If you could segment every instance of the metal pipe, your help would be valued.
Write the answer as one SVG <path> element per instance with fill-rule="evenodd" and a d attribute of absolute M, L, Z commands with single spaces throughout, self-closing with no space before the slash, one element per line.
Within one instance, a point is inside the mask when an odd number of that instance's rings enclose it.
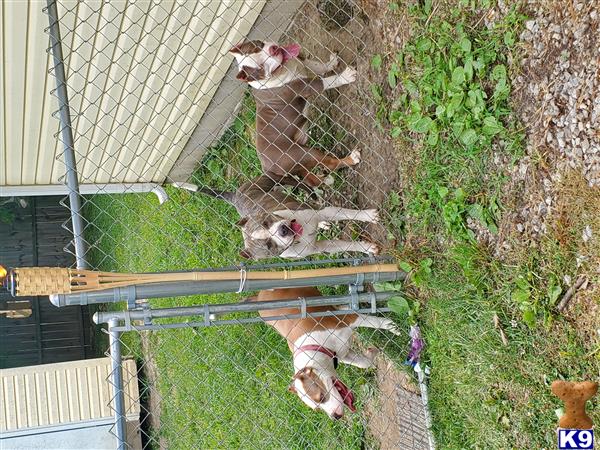
<path fill-rule="evenodd" d="M 211 320 L 207 325 L 206 321 L 198 322 L 200 321 L 172 323 L 153 325 L 135 325 L 127 321 L 125 325 L 115 327 L 115 330 L 122 332 L 130 331 L 134 330 L 139 331 L 156 331 L 168 329 L 193 328 L 205 327 L 211 325 L 236 325 L 252 323 L 260 323 L 279 320 L 283 320 L 299 318 L 304 318 L 305 316 L 301 314 L 295 314 L 291 315 L 271 316 L 265 318 L 259 317 L 254 317 L 237 319 L 221 320 Z M 372 308 L 363 308 L 356 310 L 343 310 L 316 312 L 309 314 L 313 317 L 332 316 L 337 316 L 345 314 L 361 313 L 368 314 L 373 314 Z M 377 308 L 376 312 L 391 312 L 390 308 L 386 307 Z"/>
<path fill-rule="evenodd" d="M 86 269 L 88 265 L 85 259 L 85 245 L 83 237 L 83 223 L 81 213 L 81 203 L 79 193 L 79 187 L 76 164 L 70 111 L 61 43 L 61 39 L 56 0 L 47 0 L 47 10 L 49 21 L 50 48 L 52 52 L 54 63 L 54 73 L 56 81 L 56 95 L 59 106 L 59 119 L 64 149 L 63 156 L 66 172 L 66 181 L 69 191 L 69 201 L 71 213 L 76 260 L 77 268 Z"/>
<path fill-rule="evenodd" d="M 112 372 L 110 376 L 113 389 L 113 398 L 115 425 L 116 429 L 117 449 L 122 450 L 126 450 L 126 419 L 125 412 L 121 357 L 120 336 L 120 332 L 114 328 L 119 324 L 117 319 L 111 319 L 108 323 L 110 355 Z"/>
<path fill-rule="evenodd" d="M 143 284 L 127 287 L 80 293 L 50 295 L 50 301 L 56 306 L 85 305 L 103 303 L 114 303 L 124 301 L 131 303 L 139 299 L 145 299 L 160 298 L 240 291 L 240 281 L 186 281 L 184 282 L 170 282 Z M 265 289 L 330 285 L 346 285 L 365 282 L 367 283 L 404 280 L 406 275 L 403 271 L 396 272 L 371 273 L 347 275 L 334 275 L 323 277 L 313 277 L 301 279 L 275 280 L 246 280 L 243 284 L 243 291 L 255 291 Z"/>
<path fill-rule="evenodd" d="M 428 368 L 423 369 L 418 361 L 414 368 L 414 369 L 417 374 L 418 381 L 424 413 L 427 432 L 428 441 L 430 450 L 436 450 L 436 443 L 435 438 L 433 434 L 432 427 L 432 421 L 431 414 L 429 409 L 428 400 L 428 390 L 426 382 L 426 376 L 428 373 Z"/>
<path fill-rule="evenodd" d="M 286 300 L 248 302 L 219 304 L 208 304 L 197 306 L 125 311 L 101 312 L 96 312 L 93 317 L 95 324 L 104 323 L 110 320 L 138 320 L 168 318 L 202 315 L 220 315 L 229 313 L 248 312 L 255 312 L 261 310 L 288 308 L 300 308 L 304 306 L 331 306 L 347 304 L 351 298 L 347 295 L 339 296 L 323 296 L 300 299 L 299 298 Z M 357 294 L 358 302 L 379 302 L 387 300 L 394 292 L 370 292 Z"/>
<path fill-rule="evenodd" d="M 114 183 L 100 184 L 84 183 L 79 185 L 79 193 L 83 195 L 126 193 L 154 193 L 158 198 L 160 204 L 164 203 L 168 199 L 168 195 L 163 187 L 156 183 Z M 0 197 L 23 196 L 44 196 L 69 194 L 70 190 L 68 186 L 60 185 L 35 185 L 3 186 L 0 190 Z"/>

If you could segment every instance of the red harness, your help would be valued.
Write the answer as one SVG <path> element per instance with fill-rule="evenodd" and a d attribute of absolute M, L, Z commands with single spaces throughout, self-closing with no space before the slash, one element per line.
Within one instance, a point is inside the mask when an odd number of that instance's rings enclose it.
<path fill-rule="evenodd" d="M 352 392 L 342 381 L 337 378 L 332 379 L 334 386 L 342 398 L 344 403 L 352 412 L 356 411 L 354 404 L 354 396 Z M 314 351 L 322 353 L 333 359 L 334 368 L 337 368 L 338 364 L 338 358 L 336 352 L 322 346 L 313 344 L 314 345 L 307 345 L 299 347 L 294 353 L 294 356 L 299 353 L 307 351 Z"/>
<path fill-rule="evenodd" d="M 336 352 L 333 351 L 325 347 L 318 345 L 312 344 L 314 345 L 307 345 L 299 347 L 294 353 L 294 357 L 298 353 L 306 351 L 314 351 L 322 353 L 328 356 L 334 360 L 334 368 L 337 368 L 337 362 L 338 364 Z"/>

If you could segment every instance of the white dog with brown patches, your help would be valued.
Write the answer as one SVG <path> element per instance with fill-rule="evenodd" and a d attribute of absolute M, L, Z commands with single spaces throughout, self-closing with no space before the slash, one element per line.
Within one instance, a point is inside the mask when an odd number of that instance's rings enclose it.
<path fill-rule="evenodd" d="M 354 329 L 360 327 L 387 330 L 398 336 L 400 332 L 390 319 L 360 314 L 346 314 L 342 315 L 279 320 L 267 322 L 275 328 L 281 336 L 287 339 L 288 345 L 293 355 L 294 375 L 289 389 L 298 395 L 307 406 L 314 410 L 323 410 L 331 419 L 340 419 L 344 413 L 344 405 L 354 412 L 354 396 L 348 387 L 338 378 L 336 370 L 338 361 L 364 369 L 373 367 L 373 360 L 378 351 L 372 347 L 364 354 L 357 353 L 350 348 Z M 317 297 L 322 294 L 314 287 L 262 290 L 257 296 L 248 301 L 265 301 Z M 283 308 L 279 309 L 260 311 L 261 317 L 277 316 L 299 314 L 299 308 Z M 309 313 L 335 310 L 334 306 L 311 306 L 306 308 Z"/>

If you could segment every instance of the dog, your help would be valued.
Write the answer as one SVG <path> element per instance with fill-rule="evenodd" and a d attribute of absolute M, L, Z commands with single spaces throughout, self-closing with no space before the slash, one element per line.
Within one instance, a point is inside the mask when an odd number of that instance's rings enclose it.
<path fill-rule="evenodd" d="M 328 155 L 319 149 L 307 147 L 308 137 L 306 130 L 308 123 L 305 113 L 309 100 L 324 91 L 354 82 L 356 78 L 356 70 L 349 67 L 339 74 L 326 77 L 320 76 L 334 70 L 338 63 L 337 55 L 332 55 L 328 63 L 323 63 L 299 57 L 300 46 L 295 44 L 285 47 L 269 42 L 255 40 L 241 43 L 233 47 L 230 52 L 236 59 L 239 69 L 237 78 L 251 85 L 256 104 L 256 145 L 263 172 L 275 178 L 289 174 L 300 177 L 310 186 L 317 187 L 323 183 L 332 184 L 332 177 L 320 177 L 310 171 L 318 167 L 333 171 L 343 167 L 354 166 L 360 162 L 360 151 L 355 150 L 343 159 Z"/>
<path fill-rule="evenodd" d="M 246 259 L 261 259 L 274 257 L 293 258 L 303 258 L 314 254 L 350 251 L 377 255 L 380 249 L 376 244 L 366 241 L 317 240 L 318 229 L 325 227 L 333 221 L 354 220 L 378 224 L 379 216 L 376 209 L 356 210 L 338 207 L 327 207 L 316 209 L 308 203 L 297 201 L 290 192 L 285 190 L 285 186 L 294 187 L 295 180 L 288 176 L 277 181 L 264 174 L 245 183 L 236 192 L 225 192 L 207 188 L 196 188 L 198 192 L 224 200 L 235 207 L 241 218 L 237 223 L 242 231 L 245 247 L 239 255 Z"/>
<path fill-rule="evenodd" d="M 379 350 L 371 348 L 363 355 L 351 349 L 351 341 L 355 328 L 362 327 L 386 330 L 400 336 L 400 331 L 390 319 L 355 313 L 351 314 L 268 321 L 281 336 L 285 338 L 293 355 L 294 373 L 289 390 L 297 395 L 311 409 L 324 411 L 329 417 L 336 420 L 343 417 L 345 406 L 354 413 L 354 396 L 350 389 L 338 378 L 336 370 L 338 361 L 365 369 L 373 367 L 374 358 Z M 262 290 L 255 296 L 247 301 L 267 301 L 316 297 L 321 296 L 320 292 L 314 287 Z M 284 308 L 258 311 L 262 318 L 286 315 L 299 314 L 299 308 Z M 306 311 L 310 313 L 335 310 L 334 306 L 309 306 Z"/>

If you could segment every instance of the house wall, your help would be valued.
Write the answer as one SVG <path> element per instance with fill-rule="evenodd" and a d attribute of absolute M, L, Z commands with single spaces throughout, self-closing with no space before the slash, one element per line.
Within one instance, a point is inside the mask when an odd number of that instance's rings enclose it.
<path fill-rule="evenodd" d="M 108 379 L 112 369 L 110 357 L 9 369 L 0 372 L 0 431 L 3 448 L 63 448 L 94 449 L 115 448 L 114 423 L 112 401 L 113 397 L 112 388 Z M 128 421 L 127 440 L 133 448 L 141 448 L 139 418 L 140 414 L 139 391 L 136 363 L 131 358 L 122 362 L 125 415 Z"/>
<path fill-rule="evenodd" d="M 164 0 L 159 2 L 114 0 L 110 2 L 95 0 L 85 1 L 59 0 L 57 4 L 71 109 L 76 157 L 80 183 L 164 182 L 210 102 L 232 62 L 226 51 L 249 33 L 267 0 L 238 0 L 195 2 Z M 57 101 L 49 93 L 55 86 L 45 30 L 49 24 L 47 15 L 41 11 L 46 2 L 8 1 L 0 9 L 0 87 L 6 95 L 0 95 L 0 185 L 58 184 L 65 171 L 59 157 L 62 152 L 61 144 L 54 136 L 58 131 L 58 124 L 52 114 L 57 108 Z"/>

